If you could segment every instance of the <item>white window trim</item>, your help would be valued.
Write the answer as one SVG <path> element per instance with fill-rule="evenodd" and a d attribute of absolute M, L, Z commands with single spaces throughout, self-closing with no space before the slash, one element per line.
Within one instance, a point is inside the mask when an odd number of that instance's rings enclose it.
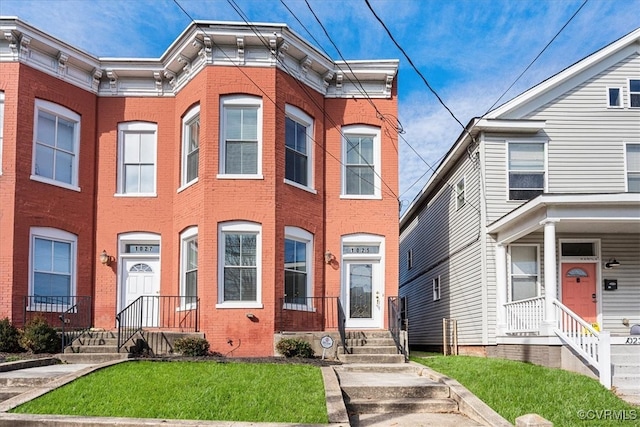
<path fill-rule="evenodd" d="M 464 175 L 456 184 L 455 188 L 456 210 L 460 209 L 466 205 L 466 181 Z M 461 193 L 462 197 L 462 202 L 460 202 L 459 197 Z M 462 184 L 462 191 L 460 192 L 460 184 Z"/>
<path fill-rule="evenodd" d="M 118 141 L 117 190 L 116 197 L 157 197 L 158 151 L 158 128 L 157 123 L 136 121 L 126 122 L 118 124 Z M 124 138 L 123 136 L 125 132 L 153 132 L 155 139 L 154 176 L 154 191 L 150 193 L 124 193 Z"/>
<path fill-rule="evenodd" d="M 314 246 L 313 235 L 305 230 L 297 227 L 285 226 L 285 239 L 294 240 L 300 242 L 305 243 L 306 247 L 306 275 L 307 279 L 306 284 L 307 299 L 313 297 L 313 291 L 314 287 L 313 282 L 313 260 Z M 315 311 L 315 306 L 308 304 L 304 304 L 284 303 L 283 306 L 285 309 L 305 311 Z M 314 301 L 313 299 L 307 300 L 310 301 Z"/>
<path fill-rule="evenodd" d="M 381 132 L 379 127 L 367 125 L 350 125 L 342 127 L 341 150 L 342 165 L 341 170 L 341 199 L 382 199 L 381 190 Z M 351 134 L 362 135 L 368 135 L 373 136 L 374 144 L 374 148 L 373 152 L 374 158 L 374 195 L 354 195 L 346 193 L 346 171 L 347 165 L 346 161 L 347 155 L 347 147 L 346 136 Z"/>
<path fill-rule="evenodd" d="M 525 203 L 529 200 L 520 200 L 510 199 L 510 187 L 509 174 L 510 170 L 509 165 L 509 144 L 542 144 L 543 148 L 544 172 L 543 193 L 548 193 L 548 178 L 549 174 L 548 165 L 548 140 L 507 140 L 505 148 L 505 178 L 506 202 L 513 203 Z"/>
<path fill-rule="evenodd" d="M 30 178 L 31 180 L 53 185 L 75 191 L 80 191 L 79 182 L 80 133 L 81 117 L 80 115 L 65 107 L 45 100 L 36 99 L 34 109 L 34 122 L 32 148 L 32 165 Z M 42 176 L 36 174 L 35 169 L 36 145 L 38 125 L 38 111 L 45 111 L 56 116 L 75 123 L 73 140 L 73 150 L 74 154 L 72 166 L 72 183 L 66 183 Z"/>
<path fill-rule="evenodd" d="M 77 237 L 75 234 L 58 229 L 47 227 L 33 227 L 30 229 L 29 250 L 29 267 L 28 290 L 28 295 L 34 295 L 34 264 L 33 255 L 35 239 L 40 238 L 50 240 L 66 242 L 71 244 L 71 251 L 70 292 L 69 296 L 77 296 L 77 281 L 76 277 L 77 271 Z M 38 304 L 27 308 L 34 311 L 47 311 L 51 309 L 51 304 Z"/>
<path fill-rule="evenodd" d="M 622 87 L 616 86 L 607 86 L 606 89 L 606 107 L 612 109 L 619 109 L 624 108 L 624 104 L 623 95 L 624 92 Z M 619 92 L 619 105 L 611 105 L 610 90 L 612 89 L 617 89 Z"/>
<path fill-rule="evenodd" d="M 536 247 L 536 272 L 537 270 L 536 279 L 536 294 L 535 298 L 540 297 L 542 293 L 541 285 L 542 281 L 541 262 L 541 252 L 539 244 L 529 243 L 522 243 L 520 244 L 511 244 L 508 246 L 507 261 L 507 276 L 508 280 L 507 287 L 507 302 L 514 302 L 512 298 L 513 296 L 513 290 L 512 279 L 514 276 L 512 270 L 512 262 L 511 251 L 512 247 Z M 527 275 L 528 278 L 531 275 Z M 521 299 L 516 301 L 522 301 Z"/>
<path fill-rule="evenodd" d="M 639 80 L 640 82 L 640 77 L 636 77 L 638 78 L 628 78 L 627 82 L 628 96 L 628 108 L 635 109 L 639 109 L 640 105 L 633 107 L 631 106 L 632 98 L 631 94 L 636 94 L 640 95 L 640 91 L 638 92 L 632 92 L 631 89 L 631 80 Z"/>
<path fill-rule="evenodd" d="M 193 239 L 198 237 L 198 226 L 190 227 L 180 234 L 180 289 L 179 293 L 182 297 L 186 295 L 186 280 L 187 258 L 187 253 L 186 249 L 187 243 Z M 195 308 L 196 304 L 194 303 L 187 303 L 181 300 L 179 310 L 187 310 Z M 198 274 L 200 267 L 200 255 L 198 251 Z M 196 287 L 197 292 L 196 297 L 198 296 L 198 284 L 197 282 Z"/>
<path fill-rule="evenodd" d="M 284 178 L 285 183 L 316 194 L 314 183 L 314 174 L 313 151 L 315 144 L 313 143 L 314 127 L 314 119 L 299 108 L 292 105 L 286 104 L 285 107 L 285 115 L 294 121 L 305 126 L 306 128 L 306 139 L 307 161 L 307 179 L 308 185 L 304 185 Z M 286 159 L 285 161 L 285 173 L 286 171 Z"/>
<path fill-rule="evenodd" d="M 0 91 L 0 177 L 3 171 L 2 167 L 3 151 L 4 121 L 5 99 L 5 93 L 2 91 Z"/>
<path fill-rule="evenodd" d="M 118 269 L 117 278 L 117 291 L 118 311 L 126 307 L 124 295 L 125 284 L 122 280 L 124 264 L 123 260 L 134 258 L 157 260 L 159 261 L 160 268 L 162 268 L 162 248 L 161 235 L 155 233 L 137 232 L 126 232 L 118 235 L 118 260 L 117 265 Z M 126 253 L 126 244 L 159 244 L 159 253 Z M 162 289 L 162 280 L 160 283 L 160 289 Z M 163 278 L 160 275 L 160 280 Z"/>
<path fill-rule="evenodd" d="M 232 221 L 230 222 L 219 223 L 218 228 L 218 284 L 218 302 L 215 308 L 263 308 L 262 297 L 262 225 L 258 223 L 239 221 Z M 248 233 L 256 233 L 256 301 L 224 301 L 224 290 L 225 240 L 222 235 L 227 232 Z"/>
<path fill-rule="evenodd" d="M 188 144 L 187 138 L 188 132 L 188 125 L 192 123 L 197 116 L 200 121 L 200 105 L 196 105 L 187 112 L 182 119 L 182 145 L 181 154 L 181 179 L 178 191 L 179 192 L 199 181 L 199 171 L 197 177 L 187 182 L 187 162 L 188 152 L 187 154 Z M 200 140 L 198 146 L 198 151 L 200 148 Z M 199 163 L 197 168 L 199 169 Z"/>
<path fill-rule="evenodd" d="M 261 97 L 250 95 L 229 95 L 220 98 L 219 162 L 219 172 L 217 176 L 218 179 L 264 179 L 262 174 L 263 140 L 263 101 Z M 225 110 L 226 106 L 235 107 L 239 107 L 243 106 L 252 107 L 257 107 L 257 136 L 258 140 L 257 159 L 257 170 L 256 174 L 227 174 L 225 170 L 226 145 L 225 140 L 226 119 Z"/>
<path fill-rule="evenodd" d="M 629 171 L 628 166 L 628 146 L 631 145 L 636 145 L 640 146 L 640 141 L 637 142 L 631 141 L 624 143 L 624 150 L 623 154 L 624 164 L 624 176 L 625 188 L 625 192 L 629 192 L 629 181 L 628 176 L 630 172 L 635 173 L 640 173 L 640 170 L 636 171 Z"/>
<path fill-rule="evenodd" d="M 432 278 L 432 283 L 433 301 L 440 301 L 441 299 L 441 290 L 442 284 L 441 279 L 441 275 L 437 275 L 439 276 Z"/>

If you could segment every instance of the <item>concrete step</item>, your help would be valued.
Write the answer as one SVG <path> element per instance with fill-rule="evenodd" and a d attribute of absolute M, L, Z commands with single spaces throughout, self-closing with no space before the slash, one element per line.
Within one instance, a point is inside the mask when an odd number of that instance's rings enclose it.
<path fill-rule="evenodd" d="M 355 363 L 333 367 L 339 376 L 342 373 L 374 373 L 383 374 L 387 373 L 398 374 L 410 374 L 418 376 L 418 371 L 415 365 L 407 364 L 378 364 L 366 363 L 362 364 Z"/>
<path fill-rule="evenodd" d="M 368 345 L 377 346 L 395 346 L 395 341 L 391 338 L 357 338 L 355 339 L 346 339 L 345 342 L 348 347 L 361 346 L 370 346 Z"/>
<path fill-rule="evenodd" d="M 85 338 L 104 339 L 109 339 L 113 338 L 117 339 L 117 331 L 86 331 L 80 336 Z"/>
<path fill-rule="evenodd" d="M 395 399 L 412 398 L 429 399 L 433 398 L 442 399 L 450 398 L 450 392 L 449 387 L 443 384 L 429 384 L 422 386 L 399 386 L 395 387 L 383 386 L 350 386 L 346 385 L 341 387 L 344 395 L 350 400 L 359 399 Z"/>
<path fill-rule="evenodd" d="M 640 372 L 635 374 L 615 375 L 612 378 L 612 385 L 618 388 L 633 388 L 640 389 Z"/>
<path fill-rule="evenodd" d="M 620 345 L 616 344 L 611 346 L 611 354 L 612 358 L 621 355 L 634 355 L 640 359 L 640 345 Z"/>
<path fill-rule="evenodd" d="M 352 354 L 385 354 L 394 355 L 398 354 L 397 348 L 394 346 L 371 346 L 367 345 L 362 347 L 355 346 L 350 348 Z"/>
<path fill-rule="evenodd" d="M 55 356 L 65 363 L 76 364 L 98 364 L 110 361 L 130 358 L 130 353 L 62 353 Z"/>
<path fill-rule="evenodd" d="M 384 354 L 339 354 L 338 359 L 344 363 L 375 363 L 373 364 L 382 363 L 405 363 L 404 356 L 399 354 L 392 355 Z"/>
<path fill-rule="evenodd" d="M 31 390 L 31 387 L 23 386 L 15 386 L 13 387 L 0 387 L 0 402 L 4 401 L 21 394 L 30 390 Z"/>
<path fill-rule="evenodd" d="M 111 353 L 118 354 L 118 345 L 82 345 L 80 346 L 72 345 L 64 349 L 64 354 L 77 354 L 81 353 L 84 354 L 107 353 Z"/>
<path fill-rule="evenodd" d="M 345 403 L 349 412 L 364 413 L 375 413 L 380 414 L 401 412 L 402 413 L 449 413 L 458 411 L 458 404 L 452 399 L 423 399 L 400 398 L 396 399 L 358 399 L 350 400 L 346 399 Z"/>
<path fill-rule="evenodd" d="M 76 346 L 93 345 L 117 345 L 117 338 L 98 338 L 84 337 L 80 337 L 73 341 L 72 345 Z"/>
<path fill-rule="evenodd" d="M 614 363 L 612 375 L 619 375 L 624 376 L 628 374 L 635 374 L 640 373 L 640 364 L 624 364 Z"/>
<path fill-rule="evenodd" d="M 363 339 L 384 338 L 392 338 L 391 333 L 387 330 L 367 330 L 365 331 L 346 331 L 345 336 L 346 339 Z"/>
<path fill-rule="evenodd" d="M 640 396 L 640 387 L 616 387 L 616 393 L 619 394 L 627 395 L 632 396 Z"/>
<path fill-rule="evenodd" d="M 4 388 L 7 387 L 38 387 L 43 385 L 51 381 L 51 377 L 17 377 L 13 376 L 9 377 L 0 378 L 0 387 Z"/>

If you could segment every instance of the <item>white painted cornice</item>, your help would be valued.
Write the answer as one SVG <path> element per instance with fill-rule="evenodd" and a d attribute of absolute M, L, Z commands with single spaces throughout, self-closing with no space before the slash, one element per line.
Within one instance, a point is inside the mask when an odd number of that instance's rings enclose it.
<path fill-rule="evenodd" d="M 253 24 L 211 21 L 199 21 L 187 27 L 159 58 L 137 58 L 95 57 L 51 36 L 14 17 L 1 17 L 0 22 L 0 62 L 20 62 L 101 96 L 174 96 L 206 66 L 277 67 L 327 97 L 391 98 L 393 84 L 400 62 L 396 60 L 382 60 L 335 62 L 292 31 L 284 24 L 257 23 Z"/>

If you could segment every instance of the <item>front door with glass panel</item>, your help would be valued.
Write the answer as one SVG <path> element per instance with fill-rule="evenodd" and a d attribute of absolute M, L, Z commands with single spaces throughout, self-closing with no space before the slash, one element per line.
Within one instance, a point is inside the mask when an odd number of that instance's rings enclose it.
<path fill-rule="evenodd" d="M 344 306 L 347 328 L 378 328 L 382 327 L 381 319 L 382 321 L 383 301 L 381 287 L 380 269 L 380 265 L 379 261 L 364 260 L 349 260 L 344 262 L 344 269 L 345 273 L 344 284 Z"/>
<path fill-rule="evenodd" d="M 160 281 L 160 262 L 158 258 L 127 258 L 123 260 L 122 277 L 123 288 L 122 309 L 128 306 L 142 296 L 150 297 L 142 299 L 142 327 L 158 327 L 159 307 Z"/>
<path fill-rule="evenodd" d="M 597 322 L 597 314 L 596 273 L 596 263 L 562 263 L 562 303 L 583 319 L 592 324 Z"/>

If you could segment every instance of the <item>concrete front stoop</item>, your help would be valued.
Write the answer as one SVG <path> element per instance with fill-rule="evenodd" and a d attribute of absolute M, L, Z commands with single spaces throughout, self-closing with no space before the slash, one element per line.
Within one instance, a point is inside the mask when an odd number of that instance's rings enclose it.
<path fill-rule="evenodd" d="M 612 385 L 616 393 L 622 397 L 626 401 L 633 404 L 640 405 L 640 346 L 636 345 L 614 344 L 611 348 L 612 378 Z"/>
<path fill-rule="evenodd" d="M 55 356 L 65 363 L 86 364 L 98 364 L 111 361 L 126 359 L 130 357 L 129 352 L 123 350 L 123 352 L 118 352 L 117 339 L 117 332 L 111 331 L 87 331 L 74 340 L 71 345 L 65 348 L 63 353 Z"/>
<path fill-rule="evenodd" d="M 458 383 L 436 373 L 421 365 L 410 363 L 400 364 L 351 364 L 334 367 L 340 386 L 351 426 L 443 426 L 461 427 L 474 426 L 513 426 Z"/>
<path fill-rule="evenodd" d="M 387 363 L 405 363 L 404 356 L 399 353 L 390 332 L 386 330 L 373 330 L 371 331 L 347 331 L 345 339 L 347 348 L 347 352 L 341 345 L 338 348 L 338 359 L 344 363 L 357 363 L 361 364 L 372 363 L 376 364 Z"/>

